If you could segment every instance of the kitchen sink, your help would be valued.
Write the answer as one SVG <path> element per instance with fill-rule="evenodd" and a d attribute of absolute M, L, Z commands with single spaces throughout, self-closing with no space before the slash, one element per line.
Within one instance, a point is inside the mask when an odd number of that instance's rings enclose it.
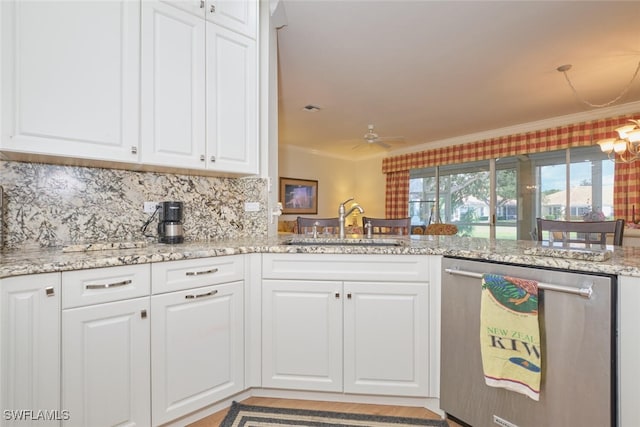
<path fill-rule="evenodd" d="M 344 239 L 329 237 L 319 237 L 315 238 L 311 237 L 300 237 L 298 238 L 291 238 L 282 242 L 283 245 L 324 246 L 385 246 L 400 247 L 409 245 L 407 241 L 393 238 L 366 238 L 362 237 L 356 238 L 344 238 Z"/>

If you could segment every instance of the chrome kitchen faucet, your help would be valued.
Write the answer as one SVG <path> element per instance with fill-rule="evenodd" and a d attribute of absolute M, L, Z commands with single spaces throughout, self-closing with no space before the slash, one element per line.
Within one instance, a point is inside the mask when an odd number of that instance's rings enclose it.
<path fill-rule="evenodd" d="M 355 205 L 351 207 L 351 209 L 345 213 L 346 209 L 345 204 L 355 199 L 352 197 L 345 201 L 340 204 L 338 209 L 339 221 L 339 238 L 344 239 L 345 237 L 345 222 L 347 217 L 357 208 L 361 214 L 364 213 L 364 210 L 359 204 L 355 203 Z"/>

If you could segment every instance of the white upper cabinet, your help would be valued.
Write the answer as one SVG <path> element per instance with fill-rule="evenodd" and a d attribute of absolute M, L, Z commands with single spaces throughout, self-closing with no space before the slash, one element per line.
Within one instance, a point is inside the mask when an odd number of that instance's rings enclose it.
<path fill-rule="evenodd" d="M 210 167 L 221 171 L 245 173 L 257 173 L 258 146 L 257 141 L 257 60 L 255 41 L 239 35 L 224 28 L 208 23 L 207 28 L 207 159 Z"/>
<path fill-rule="evenodd" d="M 2 2 L 2 149 L 17 152 L 113 161 L 137 162 L 139 137 L 140 25 L 140 3 L 128 0 L 64 2 L 43 1 Z"/>
<path fill-rule="evenodd" d="M 141 156 L 144 163 L 193 168 L 204 168 L 205 162 L 205 20 L 163 3 L 150 2 L 144 1 L 143 5 L 142 42 L 143 46 L 142 73 L 142 134 L 143 144 Z"/>
<path fill-rule="evenodd" d="M 257 2 L 249 0 L 212 0 L 207 3 L 206 7 L 207 19 L 217 24 L 247 36 L 255 39 L 257 32 Z"/>
<path fill-rule="evenodd" d="M 206 19 L 219 25 L 237 32 L 241 34 L 255 39 L 257 32 L 257 1 L 251 0 L 162 0 L 189 13 L 190 13 Z"/>
<path fill-rule="evenodd" d="M 160 2 L 144 1 L 143 5 L 142 32 L 142 163 L 208 170 L 243 175 L 258 173 L 258 144 L 257 121 L 258 114 L 257 85 L 258 76 L 256 40 L 205 19 L 205 3 L 182 1 Z M 243 1 L 242 3 L 257 9 L 257 1 Z"/>

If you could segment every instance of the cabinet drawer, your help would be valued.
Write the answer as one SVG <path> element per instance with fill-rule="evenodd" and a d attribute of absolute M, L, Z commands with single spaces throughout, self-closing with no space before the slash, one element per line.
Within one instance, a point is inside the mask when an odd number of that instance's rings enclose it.
<path fill-rule="evenodd" d="M 64 272 L 62 274 L 62 305 L 63 309 L 121 300 L 150 295 L 150 266 L 146 264 L 138 265 L 111 267 Z"/>
<path fill-rule="evenodd" d="M 330 254 L 263 254 L 262 278 L 285 279 L 332 280 L 358 280 L 406 282 L 425 282 L 429 280 L 428 256 L 422 255 L 376 255 Z"/>
<path fill-rule="evenodd" d="M 242 255 L 236 255 L 232 256 L 227 256 L 188 260 L 174 261 L 152 264 L 152 280 L 153 278 L 152 290 L 153 294 L 182 290 L 198 287 L 230 282 L 233 281 L 242 280 L 244 276 L 244 264 Z"/>

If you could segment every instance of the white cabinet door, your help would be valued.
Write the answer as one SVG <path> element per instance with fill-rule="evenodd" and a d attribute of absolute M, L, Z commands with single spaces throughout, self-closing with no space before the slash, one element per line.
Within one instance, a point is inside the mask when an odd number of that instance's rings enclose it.
<path fill-rule="evenodd" d="M 143 163 L 177 167 L 198 168 L 205 168 L 205 20 L 165 3 L 148 1 L 143 1 L 142 40 L 142 159 Z"/>
<path fill-rule="evenodd" d="M 257 34 L 258 18 L 258 0 L 160 0 L 196 16 L 206 19 L 216 24 L 232 30 L 241 34 L 255 39 Z"/>
<path fill-rule="evenodd" d="M 140 3 L 127 0 L 83 2 L 74 1 L 60 2 L 36 1 L 2 2 L 3 27 L 2 32 L 2 97 L 3 127 L 1 143 L 2 150 L 79 158 L 133 162 L 138 162 L 139 123 L 140 37 Z"/>
<path fill-rule="evenodd" d="M 210 169 L 226 172 L 249 174 L 258 173 L 257 96 L 257 66 L 256 41 L 208 22 L 206 30 L 207 48 L 207 162 Z"/>
<path fill-rule="evenodd" d="M 275 280 L 264 280 L 262 285 L 263 301 L 263 366 L 262 386 L 280 388 L 326 391 L 342 391 L 342 282 Z"/>
<path fill-rule="evenodd" d="M 640 334 L 637 329 L 640 322 L 640 311 L 638 311 L 637 303 L 640 299 L 640 277 L 619 276 L 618 309 L 618 360 L 619 426 L 629 426 L 640 425 L 640 387 L 640 368 L 638 364 L 640 357 Z"/>
<path fill-rule="evenodd" d="M 159 425 L 204 407 L 244 389 L 243 281 L 151 296 L 152 334 L 151 342 L 152 356 L 152 425 Z"/>
<path fill-rule="evenodd" d="M 150 322 L 147 316 L 149 308 L 149 297 L 135 299 L 64 310 L 62 316 L 62 407 L 70 411 L 70 417 L 64 426 L 112 426 L 116 425 L 139 426 L 150 426 L 150 407 L 149 386 L 150 382 L 149 347 Z"/>
<path fill-rule="evenodd" d="M 206 4 L 204 0 L 160 0 L 163 2 L 183 10 L 198 17 L 203 18 L 205 17 L 205 8 Z"/>
<path fill-rule="evenodd" d="M 38 424 L 36 425 L 60 425 L 60 420 L 67 414 L 60 411 L 60 273 L 48 273 L 44 274 L 13 277 L 0 280 L 0 386 L 0 406 L 3 411 L 2 418 L 3 426 Z M 18 413 L 25 410 L 48 411 L 53 415 L 53 420 L 31 419 L 29 414 Z"/>
<path fill-rule="evenodd" d="M 427 284 L 352 282 L 345 282 L 344 287 L 344 392 L 351 393 L 398 395 L 407 396 L 428 396 L 428 389 L 429 345 L 428 288 Z"/>
<path fill-rule="evenodd" d="M 258 0 L 208 0 L 206 4 L 207 19 L 220 25 L 252 38 L 256 38 L 257 29 Z"/>

